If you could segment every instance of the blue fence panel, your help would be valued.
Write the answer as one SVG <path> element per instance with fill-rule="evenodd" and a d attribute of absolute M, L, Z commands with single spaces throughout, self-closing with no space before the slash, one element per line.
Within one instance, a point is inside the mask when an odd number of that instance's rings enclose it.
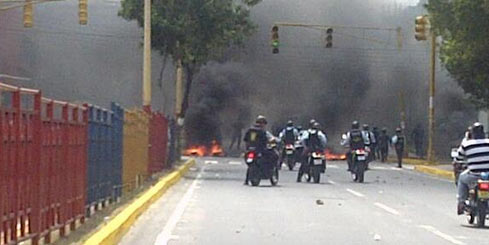
<path fill-rule="evenodd" d="M 116 103 L 111 103 L 112 116 L 111 120 L 113 129 L 111 132 L 112 146 L 111 151 L 113 158 L 113 174 L 112 178 L 115 185 L 114 194 L 114 198 L 119 198 L 122 194 L 122 179 L 123 147 L 123 136 L 124 114 L 124 109 Z"/>
<path fill-rule="evenodd" d="M 113 103 L 110 111 L 91 105 L 87 106 L 89 114 L 88 130 L 89 136 L 87 176 L 87 204 L 91 206 L 98 203 L 102 203 L 106 200 L 113 201 L 120 197 L 121 193 L 120 189 L 122 185 L 122 157 L 123 109 L 119 106 Z"/>

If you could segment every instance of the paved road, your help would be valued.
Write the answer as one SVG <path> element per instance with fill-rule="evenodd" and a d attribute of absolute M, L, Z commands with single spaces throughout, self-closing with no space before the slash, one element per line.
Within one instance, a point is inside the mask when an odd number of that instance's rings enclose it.
<path fill-rule="evenodd" d="M 372 170 L 366 173 L 366 184 L 353 183 L 346 171 L 344 162 L 330 162 L 321 184 L 295 183 L 296 171 L 281 170 L 279 187 L 270 187 L 268 181 L 264 181 L 262 187 L 251 187 L 242 185 L 246 167 L 240 159 L 224 158 L 201 158 L 184 179 L 153 205 L 134 225 L 119 244 L 126 245 L 143 244 L 147 245 L 178 244 L 489 244 L 489 230 L 472 228 L 466 225 L 465 217 L 455 215 L 455 188 L 452 182 L 427 176 L 408 169 L 399 170 L 388 165 L 377 163 L 371 165 Z M 324 204 L 319 206 L 316 200 L 321 200 Z"/>

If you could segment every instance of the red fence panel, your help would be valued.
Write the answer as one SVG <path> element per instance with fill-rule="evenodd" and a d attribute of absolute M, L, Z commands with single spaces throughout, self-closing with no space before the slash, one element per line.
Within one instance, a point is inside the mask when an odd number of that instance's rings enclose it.
<path fill-rule="evenodd" d="M 65 227 L 69 224 L 73 230 L 76 219 L 84 216 L 87 137 L 87 117 L 85 108 L 64 102 L 42 99 L 40 91 L 19 88 L 0 83 L 0 219 L 0 244 L 14 244 L 32 238 L 32 244 L 38 244 L 40 237 L 45 236 L 46 242 L 50 242 L 50 230 L 59 229 L 62 237 L 65 233 Z"/>
<path fill-rule="evenodd" d="M 43 111 L 41 136 L 42 140 L 41 145 L 40 180 L 41 178 L 40 191 L 41 195 L 40 200 L 40 204 L 42 208 L 40 215 L 41 234 L 48 242 L 50 239 L 50 231 L 54 229 L 59 229 L 62 237 L 65 232 L 65 226 L 69 224 L 72 229 L 74 229 L 76 219 L 82 218 L 84 214 L 85 192 L 85 184 L 87 136 L 87 123 L 86 108 L 64 102 L 44 99 L 42 105 Z"/>
<path fill-rule="evenodd" d="M 39 209 L 37 201 L 38 196 L 37 189 L 37 173 L 39 160 L 38 155 L 40 147 L 38 133 L 40 130 L 40 105 L 41 95 L 40 91 L 23 89 L 4 84 L 0 84 L 0 187 L 0 214 L 1 222 L 0 231 L 2 239 L 1 244 L 16 243 L 25 240 L 36 234 L 37 223 L 32 220 L 37 218 L 39 213 Z"/>
<path fill-rule="evenodd" d="M 168 121 L 163 114 L 155 112 L 151 113 L 149 132 L 149 140 L 150 144 L 149 153 L 149 158 L 148 171 L 150 174 L 161 171 L 167 166 L 167 157 L 168 135 Z"/>

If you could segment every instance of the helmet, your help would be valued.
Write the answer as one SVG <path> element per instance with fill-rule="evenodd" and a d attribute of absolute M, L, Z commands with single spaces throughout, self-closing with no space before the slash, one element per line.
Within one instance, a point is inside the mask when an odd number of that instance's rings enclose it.
<path fill-rule="evenodd" d="M 318 122 L 316 122 L 312 125 L 312 129 L 319 129 L 320 125 Z"/>
<path fill-rule="evenodd" d="M 352 124 L 352 129 L 359 129 L 359 122 L 357 121 L 353 121 Z"/>
<path fill-rule="evenodd" d="M 292 120 L 289 120 L 287 123 L 287 127 L 293 127 L 293 125 L 294 125 Z"/>
<path fill-rule="evenodd" d="M 485 138 L 485 134 L 483 125 L 481 123 L 477 122 L 472 125 L 472 138 L 477 139 L 481 139 Z"/>
<path fill-rule="evenodd" d="M 363 124 L 363 127 L 362 125 L 363 130 L 369 130 L 369 125 L 367 124 Z"/>
<path fill-rule="evenodd" d="M 310 128 L 311 127 L 315 124 L 313 123 L 316 123 L 316 120 L 315 119 L 311 119 L 309 123 Z"/>
<path fill-rule="evenodd" d="M 268 123 L 266 117 L 262 115 L 258 115 L 260 116 L 257 116 L 256 121 L 257 124 L 262 124 L 266 125 Z"/>
<path fill-rule="evenodd" d="M 382 128 L 382 132 L 386 133 L 387 132 L 387 128 L 383 127 L 385 128 Z"/>
<path fill-rule="evenodd" d="M 298 125 L 300 126 L 298 126 L 295 128 L 299 131 L 302 131 L 303 127 L 302 129 L 302 126 Z"/>
<path fill-rule="evenodd" d="M 397 127 L 396 130 L 397 133 L 400 133 L 402 131 L 400 127 Z"/>

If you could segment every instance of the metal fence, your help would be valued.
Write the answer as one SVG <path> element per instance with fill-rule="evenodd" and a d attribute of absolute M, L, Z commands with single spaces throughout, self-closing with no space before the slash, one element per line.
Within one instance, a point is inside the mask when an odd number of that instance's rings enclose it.
<path fill-rule="evenodd" d="M 51 231 L 59 230 L 60 236 L 65 236 L 67 228 L 75 230 L 77 220 L 84 222 L 85 217 L 90 214 L 90 209 L 118 199 L 126 182 L 134 181 L 136 174 L 142 180 L 150 174 L 165 168 L 168 123 L 165 117 L 159 113 L 135 112 L 127 112 L 117 104 L 112 103 L 110 110 L 87 104 L 77 105 L 62 101 L 58 101 L 42 97 L 41 91 L 16 87 L 0 83 L 0 245 L 15 244 L 28 240 L 35 245 L 43 238 L 45 243 L 51 243 Z"/>

